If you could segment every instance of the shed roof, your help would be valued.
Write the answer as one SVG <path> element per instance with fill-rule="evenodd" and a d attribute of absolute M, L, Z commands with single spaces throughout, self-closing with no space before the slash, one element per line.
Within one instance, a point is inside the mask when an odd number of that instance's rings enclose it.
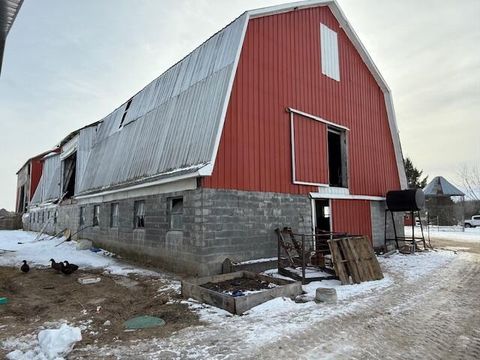
<path fill-rule="evenodd" d="M 465 194 L 460 190 L 441 176 L 437 176 L 429 183 L 427 185 L 423 190 L 426 196 L 434 197 L 435 196 L 464 196 Z"/>

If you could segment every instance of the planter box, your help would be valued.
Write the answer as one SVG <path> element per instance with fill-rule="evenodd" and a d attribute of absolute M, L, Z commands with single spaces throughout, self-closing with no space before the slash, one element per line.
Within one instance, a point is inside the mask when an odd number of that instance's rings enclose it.
<path fill-rule="evenodd" d="M 213 276 L 198 278 L 193 278 L 182 281 L 182 296 L 186 298 L 191 298 L 223 309 L 233 314 L 240 315 L 254 307 L 277 297 L 293 297 L 302 293 L 302 287 L 300 282 L 294 282 L 282 279 L 273 278 L 245 271 L 237 272 Z M 218 283 L 241 278 L 246 278 L 264 281 L 278 285 L 277 287 L 267 289 L 254 293 L 236 297 L 208 289 L 201 286 L 208 283 Z"/>

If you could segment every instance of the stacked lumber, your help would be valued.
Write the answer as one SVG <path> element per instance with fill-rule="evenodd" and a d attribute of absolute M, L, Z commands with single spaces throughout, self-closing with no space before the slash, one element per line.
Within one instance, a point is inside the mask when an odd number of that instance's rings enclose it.
<path fill-rule="evenodd" d="M 360 283 L 365 281 L 378 280 L 383 279 L 383 274 L 371 244 L 368 237 L 346 237 L 344 238 L 328 240 L 335 271 L 340 280 L 343 285 L 352 283 Z"/>

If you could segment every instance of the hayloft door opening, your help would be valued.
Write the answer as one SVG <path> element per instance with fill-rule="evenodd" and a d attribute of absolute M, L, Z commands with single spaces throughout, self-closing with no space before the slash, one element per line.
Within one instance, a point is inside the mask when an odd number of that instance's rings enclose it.
<path fill-rule="evenodd" d="M 70 156 L 63 161 L 63 198 L 69 198 L 74 196 L 75 190 L 76 165 L 76 152 Z"/>
<path fill-rule="evenodd" d="M 328 152 L 329 174 L 329 185 L 333 187 L 348 187 L 347 182 L 347 170 L 346 147 L 346 141 L 345 132 L 332 128 L 328 128 Z"/>
<path fill-rule="evenodd" d="M 316 233 L 323 232 L 331 232 L 331 215 L 330 204 L 328 199 L 319 199 L 315 200 L 315 204 L 316 224 L 315 231 Z"/>

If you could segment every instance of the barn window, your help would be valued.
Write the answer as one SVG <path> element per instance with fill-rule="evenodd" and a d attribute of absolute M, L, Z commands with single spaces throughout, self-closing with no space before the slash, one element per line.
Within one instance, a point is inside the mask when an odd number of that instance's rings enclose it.
<path fill-rule="evenodd" d="M 84 207 L 80 207 L 79 224 L 81 226 L 85 225 L 85 209 Z"/>
<path fill-rule="evenodd" d="M 92 225 L 95 226 L 99 226 L 100 208 L 100 206 L 98 205 L 94 205 L 93 212 L 93 218 Z"/>
<path fill-rule="evenodd" d="M 73 154 L 66 158 L 63 162 L 63 184 L 62 186 L 64 197 L 67 198 L 74 196 L 75 188 L 76 167 L 76 163 L 77 157 L 75 151 Z"/>
<path fill-rule="evenodd" d="M 119 204 L 117 203 L 112 203 L 111 206 L 110 225 L 110 227 L 115 228 L 117 228 L 119 224 Z"/>
<path fill-rule="evenodd" d="M 322 74 L 323 74 L 337 81 L 340 81 L 339 57 L 338 40 L 337 33 L 329 28 L 322 23 L 320 27 L 321 39 L 321 58 Z"/>
<path fill-rule="evenodd" d="M 170 221 L 169 220 L 171 230 L 182 230 L 183 228 L 183 197 L 179 197 L 181 198 L 173 198 L 169 199 L 169 203 Z"/>
<path fill-rule="evenodd" d="M 345 131 L 332 127 L 328 127 L 328 152 L 329 174 L 329 185 L 333 187 L 348 187 L 347 174 L 347 159 L 346 136 Z"/>
<path fill-rule="evenodd" d="M 143 201 L 135 201 L 134 204 L 134 228 L 144 228 L 145 226 L 145 211 L 144 206 L 145 208 L 145 202 Z"/>

